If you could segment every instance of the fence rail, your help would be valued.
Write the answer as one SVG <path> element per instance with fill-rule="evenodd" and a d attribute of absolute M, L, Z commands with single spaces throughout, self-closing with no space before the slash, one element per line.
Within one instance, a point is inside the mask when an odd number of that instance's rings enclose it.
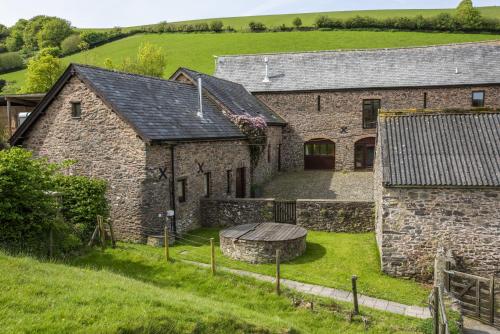
<path fill-rule="evenodd" d="M 459 301 L 462 309 L 462 313 L 467 316 L 473 318 L 491 326 L 500 328 L 500 290 L 498 287 L 494 276 L 487 278 L 457 271 L 451 270 L 444 270 L 446 290 L 455 298 Z"/>

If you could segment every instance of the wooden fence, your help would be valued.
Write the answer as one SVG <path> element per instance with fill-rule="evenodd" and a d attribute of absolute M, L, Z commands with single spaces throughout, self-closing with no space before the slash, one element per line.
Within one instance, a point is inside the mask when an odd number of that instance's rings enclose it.
<path fill-rule="evenodd" d="M 500 328 L 500 290 L 495 280 L 494 276 L 487 278 L 448 269 L 444 271 L 445 275 L 445 287 L 450 294 L 459 301 L 464 315 L 473 318 L 491 326 Z"/>
<path fill-rule="evenodd" d="M 274 205 L 273 216 L 275 222 L 281 223 L 296 224 L 296 201 L 274 201 Z"/>
<path fill-rule="evenodd" d="M 449 324 L 447 316 L 446 307 L 443 297 L 444 294 L 442 286 L 435 286 L 431 294 L 430 298 L 430 307 L 433 318 L 433 334 L 449 334 Z"/>

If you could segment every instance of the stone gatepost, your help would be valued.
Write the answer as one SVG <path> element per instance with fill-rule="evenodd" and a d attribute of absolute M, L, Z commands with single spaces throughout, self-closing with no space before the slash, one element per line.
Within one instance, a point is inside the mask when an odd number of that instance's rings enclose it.
<path fill-rule="evenodd" d="M 446 270 L 446 263 L 449 262 L 453 264 L 454 260 L 451 251 L 446 251 L 444 247 L 440 246 L 437 249 L 435 258 L 434 263 L 434 286 L 445 286 L 445 275 L 444 270 Z"/>

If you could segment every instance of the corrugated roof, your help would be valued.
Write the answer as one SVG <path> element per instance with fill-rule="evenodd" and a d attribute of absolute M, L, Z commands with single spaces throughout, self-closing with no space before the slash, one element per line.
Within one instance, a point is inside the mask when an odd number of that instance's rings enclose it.
<path fill-rule="evenodd" d="M 427 114 L 413 114 L 397 116 L 381 116 L 379 122 L 379 135 L 383 173 L 383 182 L 385 186 L 496 186 L 500 186 L 500 113 L 485 113 Z"/>
<path fill-rule="evenodd" d="M 464 85 L 472 85 L 500 83 L 500 42 L 488 42 L 409 48 L 333 51 L 226 56 L 218 57 L 215 76 L 242 84 L 247 89 L 252 92 L 325 90 L 346 89 L 404 87 Z M 270 82 L 264 84 L 265 70 L 264 57 L 268 58 Z"/>
<path fill-rule="evenodd" d="M 200 75 L 202 79 L 202 84 L 204 88 L 231 111 L 234 115 L 249 115 L 255 117 L 263 117 L 268 124 L 286 125 L 286 122 L 272 111 L 249 92 L 240 84 L 225 80 L 184 68 L 179 69 L 187 74 L 195 82 Z"/>

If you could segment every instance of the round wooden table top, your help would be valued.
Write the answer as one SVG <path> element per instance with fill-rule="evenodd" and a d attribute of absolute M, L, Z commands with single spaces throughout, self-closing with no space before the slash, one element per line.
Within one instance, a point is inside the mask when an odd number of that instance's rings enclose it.
<path fill-rule="evenodd" d="M 303 237 L 307 235 L 307 229 L 295 225 L 279 223 L 265 223 L 258 223 L 238 225 L 220 231 L 220 237 L 231 238 L 240 240 L 257 241 L 279 241 L 292 240 Z"/>

